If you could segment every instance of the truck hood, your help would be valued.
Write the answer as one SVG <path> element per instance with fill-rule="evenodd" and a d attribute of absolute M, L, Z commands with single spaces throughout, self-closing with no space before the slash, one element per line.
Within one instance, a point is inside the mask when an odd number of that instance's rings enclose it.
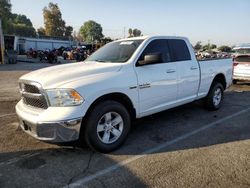
<path fill-rule="evenodd" d="M 121 68 L 121 64 L 119 63 L 108 63 L 88 62 L 82 62 L 78 63 L 74 63 L 54 66 L 37 70 L 24 75 L 19 79 L 21 80 L 25 80 L 32 81 L 40 83 L 43 87 L 45 89 L 47 89 L 59 87 L 67 83 L 86 78 L 86 79 L 90 76 L 97 76 L 100 74 L 104 75 L 103 74 L 112 72 L 116 72 L 120 70 Z"/>

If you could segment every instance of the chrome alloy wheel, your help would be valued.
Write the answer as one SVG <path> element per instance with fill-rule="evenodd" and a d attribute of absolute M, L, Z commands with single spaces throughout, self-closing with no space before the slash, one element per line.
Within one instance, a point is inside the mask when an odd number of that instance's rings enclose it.
<path fill-rule="evenodd" d="M 119 139 L 122 133 L 124 124 L 123 120 L 120 114 L 119 114 L 115 112 L 107 112 L 102 116 L 98 122 L 97 129 L 97 133 L 98 137 L 102 143 L 106 144 L 110 144 L 113 143 Z"/>
<path fill-rule="evenodd" d="M 213 103 L 216 107 L 217 106 L 220 104 L 222 97 L 222 93 L 221 88 L 217 88 L 214 93 L 213 98 Z"/>

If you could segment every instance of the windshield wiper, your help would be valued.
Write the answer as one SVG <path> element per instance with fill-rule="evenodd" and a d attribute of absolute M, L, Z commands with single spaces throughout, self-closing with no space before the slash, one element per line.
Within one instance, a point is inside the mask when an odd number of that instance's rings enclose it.
<path fill-rule="evenodd" d="M 111 63 L 120 63 L 125 61 L 116 61 L 104 60 L 100 60 L 96 59 L 98 60 L 92 60 L 90 61 L 94 61 L 102 63 L 104 62 Z"/>

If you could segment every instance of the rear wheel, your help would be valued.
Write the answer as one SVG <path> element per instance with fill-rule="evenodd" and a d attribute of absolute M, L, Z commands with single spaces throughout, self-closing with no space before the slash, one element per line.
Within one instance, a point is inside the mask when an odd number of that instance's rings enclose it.
<path fill-rule="evenodd" d="M 113 151 L 123 144 L 125 140 L 130 129 L 130 116 L 126 108 L 121 104 L 115 101 L 106 101 L 100 103 L 95 106 L 88 116 L 86 122 L 84 126 L 84 138 L 88 146 L 93 149 L 104 153 Z"/>
<path fill-rule="evenodd" d="M 210 110 L 217 110 L 221 107 L 224 96 L 224 89 L 221 83 L 217 82 L 214 82 L 211 87 L 209 92 L 206 98 L 205 99 L 205 106 Z"/>

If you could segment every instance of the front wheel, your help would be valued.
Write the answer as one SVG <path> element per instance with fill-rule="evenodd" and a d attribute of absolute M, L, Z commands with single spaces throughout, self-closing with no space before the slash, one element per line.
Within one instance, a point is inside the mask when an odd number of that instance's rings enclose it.
<path fill-rule="evenodd" d="M 211 87 L 209 92 L 206 98 L 205 99 L 205 106 L 210 110 L 217 110 L 221 107 L 224 96 L 224 89 L 221 83 L 217 82 L 214 82 Z"/>
<path fill-rule="evenodd" d="M 130 129 L 130 116 L 127 110 L 123 105 L 118 102 L 114 101 L 107 101 L 99 103 L 95 106 L 88 116 L 85 125 L 83 123 L 84 131 L 84 138 L 88 146 L 93 149 L 105 153 L 110 152 L 116 149 L 123 144 L 127 136 Z"/>

